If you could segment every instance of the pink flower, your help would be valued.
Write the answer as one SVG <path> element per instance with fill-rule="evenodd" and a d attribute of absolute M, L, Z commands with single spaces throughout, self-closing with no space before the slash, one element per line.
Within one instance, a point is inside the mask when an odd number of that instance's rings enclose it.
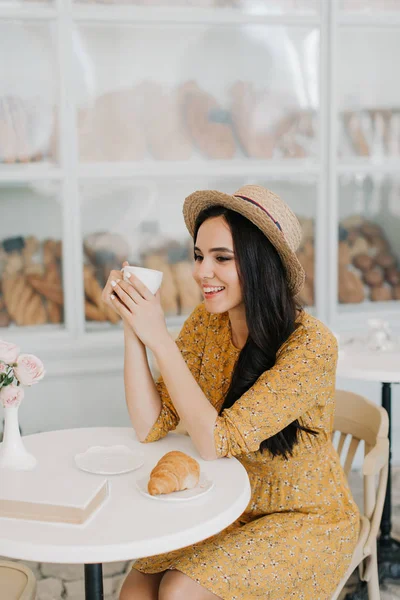
<path fill-rule="evenodd" d="M 0 340 L 0 360 L 8 364 L 15 363 L 20 352 L 20 348 L 14 344 L 6 342 L 7 341 Z"/>
<path fill-rule="evenodd" d="M 0 389 L 0 400 L 5 408 L 9 407 L 14 406 L 18 407 L 20 404 L 24 396 L 24 390 L 20 386 L 18 387 L 13 384 L 7 386 Z"/>
<path fill-rule="evenodd" d="M 0 376 L 2 373 L 6 373 L 9 367 L 4 363 L 0 362 Z"/>
<path fill-rule="evenodd" d="M 45 373 L 43 364 L 41 360 L 32 354 L 21 354 L 17 360 L 17 365 L 14 369 L 15 376 L 22 385 L 30 386 L 38 382 L 43 378 Z"/>

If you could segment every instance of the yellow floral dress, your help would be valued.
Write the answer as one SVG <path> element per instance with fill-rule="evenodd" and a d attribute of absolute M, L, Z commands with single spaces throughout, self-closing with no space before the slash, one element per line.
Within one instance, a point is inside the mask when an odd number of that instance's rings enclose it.
<path fill-rule="evenodd" d="M 137 560 L 133 567 L 144 573 L 154 573 L 176 568 L 224 600 L 266 599 L 271 600 L 329 600 L 349 565 L 358 536 L 359 512 L 349 489 L 336 452 L 331 442 L 334 409 L 335 376 L 337 357 L 337 342 L 331 332 L 317 319 L 303 311 L 297 322 L 297 328 L 279 350 L 274 367 L 262 374 L 252 387 L 231 407 L 221 412 L 215 426 L 215 445 L 219 457 L 236 457 L 247 470 L 252 490 L 251 500 L 240 518 L 220 533 L 197 544 L 165 554 Z M 219 413 L 240 351 L 233 345 L 228 314 L 210 314 L 201 303 L 193 312 L 184 325 L 176 342 L 194 377 L 209 400 Z M 289 460 L 258 451 L 261 441 L 277 433 L 297 418 L 306 426 L 318 431 L 316 438 L 303 433 Z M 179 418 L 161 378 L 156 384 L 163 404 L 160 415 L 145 441 L 155 442 L 177 426 Z"/>

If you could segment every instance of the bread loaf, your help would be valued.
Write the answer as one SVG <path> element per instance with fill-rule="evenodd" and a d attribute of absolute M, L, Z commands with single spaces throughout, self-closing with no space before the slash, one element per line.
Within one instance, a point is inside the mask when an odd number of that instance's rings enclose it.
<path fill-rule="evenodd" d="M 104 321 L 108 320 L 114 324 L 118 323 L 120 319 L 119 315 L 110 307 L 105 304 L 102 299 L 102 289 L 99 283 L 93 273 L 93 271 L 89 266 L 85 265 L 84 268 L 84 286 L 85 294 L 89 303 L 85 305 L 85 313 L 87 318 L 91 320 Z"/>
<path fill-rule="evenodd" d="M 163 279 L 160 291 L 160 298 L 162 307 L 166 316 L 172 316 L 177 315 L 179 311 L 178 298 L 178 289 L 170 265 L 164 256 L 160 254 L 154 254 L 143 257 L 143 266 L 150 269 L 158 270 L 163 272 Z"/>
<path fill-rule="evenodd" d="M 231 89 L 231 96 L 232 98 L 231 109 L 233 128 L 242 148 L 244 154 L 252 158 L 265 159 L 272 158 L 276 142 L 276 137 L 274 132 L 265 127 L 264 119 L 260 115 L 264 116 L 269 114 L 268 107 L 268 100 L 265 92 L 257 93 L 252 84 L 248 82 L 241 81 L 234 84 Z"/>
<path fill-rule="evenodd" d="M 214 97 L 200 89 L 195 82 L 188 82 L 182 90 L 182 105 L 184 112 L 187 129 L 190 137 L 194 143 L 205 156 L 211 159 L 230 159 L 234 157 L 236 149 L 234 137 L 229 120 L 226 113 L 218 103 Z"/>
<path fill-rule="evenodd" d="M 171 265 L 171 267 L 178 292 L 180 309 L 180 314 L 186 314 L 192 311 L 201 301 L 201 293 L 197 284 L 192 277 L 192 268 L 189 261 L 181 261 Z"/>

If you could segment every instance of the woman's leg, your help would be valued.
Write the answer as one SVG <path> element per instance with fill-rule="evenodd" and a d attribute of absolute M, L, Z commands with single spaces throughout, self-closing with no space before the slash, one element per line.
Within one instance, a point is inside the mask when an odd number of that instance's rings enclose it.
<path fill-rule="evenodd" d="M 159 588 L 158 600 L 221 600 L 219 597 L 203 587 L 188 576 L 181 572 L 176 570 L 171 570 L 166 572 L 162 578 Z"/>
<path fill-rule="evenodd" d="M 158 594 L 160 582 L 163 576 L 164 572 L 153 574 L 144 574 L 133 568 L 128 575 L 125 580 L 120 591 L 119 600 L 158 600 Z"/>

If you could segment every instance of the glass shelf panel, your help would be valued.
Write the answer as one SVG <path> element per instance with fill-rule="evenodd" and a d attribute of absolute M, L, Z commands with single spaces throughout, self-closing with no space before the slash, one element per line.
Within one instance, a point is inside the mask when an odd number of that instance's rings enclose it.
<path fill-rule="evenodd" d="M 341 10 L 345 11 L 354 12 L 369 13 L 384 12 L 395 12 L 400 11 L 400 3 L 396 0 L 340 0 L 340 6 Z"/>
<path fill-rule="evenodd" d="M 339 181 L 339 295 L 338 300 L 341 305 L 362 304 L 373 312 L 376 302 L 400 301 L 400 177 L 369 176 L 359 174 L 354 176 L 342 176 Z"/>
<path fill-rule="evenodd" d="M 0 310 L 0 327 L 24 327 L 51 324 L 59 327 L 63 326 L 62 250 L 62 208 L 58 183 L 42 181 L 29 184 L 0 185 L 1 222 L 0 227 L 0 277 L 1 281 Z"/>
<path fill-rule="evenodd" d="M 340 111 L 338 152 L 341 157 L 368 157 L 376 161 L 383 160 L 387 157 L 400 158 L 400 81 L 393 74 L 393 56 L 398 56 L 400 52 L 400 37 L 397 30 L 347 29 L 340 31 L 338 69 L 338 106 Z"/>
<path fill-rule="evenodd" d="M 163 271 L 164 275 L 161 291 L 161 301 L 167 318 L 187 316 L 202 299 L 201 293 L 192 277 L 193 255 L 193 243 L 186 229 L 182 214 L 182 205 L 185 197 L 197 189 L 217 189 L 231 194 L 247 182 L 262 185 L 281 195 L 298 215 L 303 224 L 304 236 L 298 255 L 307 272 L 307 285 L 302 297 L 304 303 L 312 305 L 314 301 L 314 220 L 316 208 L 316 179 L 306 177 L 288 180 L 254 179 L 247 181 L 242 178 L 225 178 L 211 178 L 166 180 L 131 180 L 82 182 L 80 188 L 81 217 L 85 266 L 85 284 L 87 329 L 93 330 L 118 324 L 118 318 L 101 302 L 101 292 L 112 269 L 120 269 L 124 259 L 135 266 L 143 266 Z"/>
<path fill-rule="evenodd" d="M 274 14 L 300 13 L 313 14 L 319 12 L 320 0 L 72 0 L 77 4 L 88 4 L 130 6 L 158 7 L 175 8 L 179 7 L 192 8 L 232 8 L 246 13 L 263 15 Z"/>
<path fill-rule="evenodd" d="M 53 4 L 55 0 L 0 0 L 0 6 L 1 8 L 6 7 L 18 8 L 19 6 L 23 6 L 47 4 Z"/>
<path fill-rule="evenodd" d="M 81 162 L 176 161 L 197 161 L 315 157 L 317 153 L 317 137 L 319 34 L 317 29 L 258 25 L 197 26 L 159 25 L 151 26 L 86 24 L 79 27 L 75 42 L 78 138 Z M 232 50 L 227 58 L 226 47 Z"/>
<path fill-rule="evenodd" d="M 0 73 L 0 171 L 3 164 L 38 162 L 55 160 L 55 127 L 58 99 L 58 70 L 55 53 L 55 33 L 54 26 L 50 24 L 16 21 L 0 21 L 0 56 L 8 58 L 1 62 Z"/>

